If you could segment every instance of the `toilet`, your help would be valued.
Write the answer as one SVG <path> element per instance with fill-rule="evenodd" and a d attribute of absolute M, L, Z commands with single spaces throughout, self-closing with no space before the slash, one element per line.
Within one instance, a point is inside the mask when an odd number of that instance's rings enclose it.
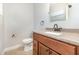
<path fill-rule="evenodd" d="M 33 49 L 33 39 L 32 38 L 28 38 L 23 40 L 22 39 L 24 51 L 29 51 Z"/>

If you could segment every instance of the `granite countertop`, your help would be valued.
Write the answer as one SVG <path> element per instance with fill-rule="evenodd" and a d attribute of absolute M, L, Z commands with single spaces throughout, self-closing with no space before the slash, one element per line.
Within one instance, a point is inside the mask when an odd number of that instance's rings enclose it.
<path fill-rule="evenodd" d="M 79 46 L 79 33 L 71 32 L 60 32 L 63 34 L 59 35 L 55 35 L 46 33 L 44 32 L 50 32 L 46 30 L 36 30 L 33 32 L 40 34 L 41 34 L 48 37 L 55 38 L 57 40 L 63 41 L 68 43 L 73 44 Z M 59 31 L 58 33 L 60 33 Z"/>

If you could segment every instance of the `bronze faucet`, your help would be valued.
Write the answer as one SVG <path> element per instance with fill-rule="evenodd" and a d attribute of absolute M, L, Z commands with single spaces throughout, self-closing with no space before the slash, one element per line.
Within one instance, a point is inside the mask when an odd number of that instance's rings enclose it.
<path fill-rule="evenodd" d="M 56 31 L 61 31 L 62 28 L 58 28 L 58 25 L 56 24 L 54 24 L 53 30 Z"/>

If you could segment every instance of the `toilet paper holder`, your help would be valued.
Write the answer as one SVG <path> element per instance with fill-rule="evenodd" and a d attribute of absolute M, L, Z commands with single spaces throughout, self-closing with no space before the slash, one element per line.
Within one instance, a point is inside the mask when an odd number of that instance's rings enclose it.
<path fill-rule="evenodd" d="M 11 37 L 13 38 L 16 37 L 15 33 L 14 35 L 13 33 Z"/>

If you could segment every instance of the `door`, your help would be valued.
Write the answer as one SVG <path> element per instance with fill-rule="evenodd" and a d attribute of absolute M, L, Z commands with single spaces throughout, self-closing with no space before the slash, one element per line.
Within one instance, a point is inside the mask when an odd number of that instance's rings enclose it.
<path fill-rule="evenodd" d="M 49 48 L 48 48 L 42 44 L 40 42 L 39 45 L 39 55 L 49 55 Z"/>
<path fill-rule="evenodd" d="M 38 55 L 38 41 L 34 40 L 33 41 L 33 55 Z"/>

